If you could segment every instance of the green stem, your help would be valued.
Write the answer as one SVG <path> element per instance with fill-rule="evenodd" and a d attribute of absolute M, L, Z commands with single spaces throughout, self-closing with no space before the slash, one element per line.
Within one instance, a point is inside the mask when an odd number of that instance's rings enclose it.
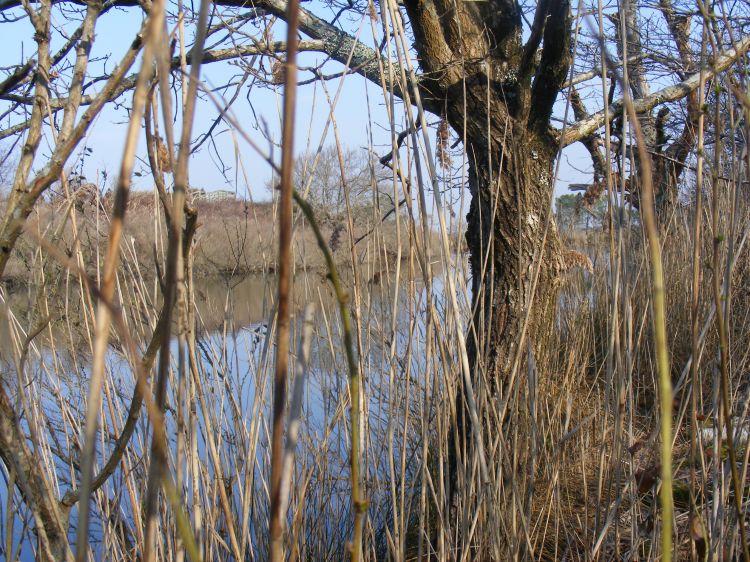
<path fill-rule="evenodd" d="M 348 305 L 349 296 L 344 289 L 337 271 L 332 254 L 323 236 L 312 209 L 308 202 L 295 190 L 293 196 L 295 201 L 309 222 L 321 251 L 323 252 L 331 283 L 338 303 L 342 321 L 345 349 L 349 374 L 349 388 L 351 400 L 351 437 L 350 467 L 352 487 L 351 497 L 355 516 L 353 538 L 351 549 L 351 562 L 358 562 L 361 558 L 361 546 L 365 515 L 369 504 L 362 496 L 360 481 L 360 434 L 359 430 L 360 418 L 360 376 L 358 364 L 355 358 L 351 318 Z"/>

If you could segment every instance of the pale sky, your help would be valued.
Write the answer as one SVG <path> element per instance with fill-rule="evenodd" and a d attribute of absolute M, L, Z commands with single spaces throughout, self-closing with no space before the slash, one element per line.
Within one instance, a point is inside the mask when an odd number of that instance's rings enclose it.
<path fill-rule="evenodd" d="M 267 185 L 271 169 L 239 135 L 232 135 L 227 125 L 221 124 L 215 130 L 215 147 L 205 143 L 191 160 L 190 183 L 197 188 L 237 190 L 238 195 L 247 196 L 248 191 L 255 200 L 268 199 Z M 338 88 L 342 88 L 335 111 L 341 142 L 347 147 L 366 148 L 371 134 L 376 153 L 382 155 L 390 151 L 390 137 L 381 88 L 357 75 L 349 75 L 345 79 L 328 81 L 326 85 L 331 96 L 335 96 Z M 105 170 L 110 179 L 115 177 L 123 146 L 127 117 L 125 111 L 110 104 L 98 118 L 78 152 L 85 146 L 92 150 L 83 163 L 84 174 L 92 181 Z M 281 87 L 269 88 L 254 86 L 249 93 L 253 109 L 245 98 L 248 94 L 247 84 L 233 107 L 233 114 L 243 128 L 263 150 L 270 152 L 269 144 L 257 127 L 257 123 L 264 123 L 272 137 L 278 140 L 280 132 Z M 298 89 L 295 152 L 314 151 L 322 140 L 327 146 L 334 143 L 331 127 L 323 140 L 323 134 L 329 110 L 323 89 L 318 85 L 307 85 Z M 140 26 L 142 16 L 139 9 L 131 8 L 127 10 L 113 10 L 101 17 L 98 23 L 92 59 L 112 53 L 108 62 L 92 62 L 92 72 L 102 66 L 111 71 Z M 24 61 L 35 52 L 36 46 L 29 21 L 3 24 L 4 44 L 10 47 L 0 51 L 0 66 L 5 67 Z M 575 145 L 565 150 L 562 158 L 556 194 L 564 193 L 568 183 L 586 181 L 591 175 L 580 172 L 591 169 L 590 159 L 582 145 Z M 214 63 L 203 66 L 202 78 L 210 87 L 223 84 L 234 74 L 239 72 L 238 68 L 227 63 Z M 194 139 L 209 128 L 218 113 L 212 102 L 206 100 L 199 103 L 194 128 Z M 135 167 L 145 173 L 134 179 L 134 188 L 146 190 L 152 187 L 145 163 Z M 299 65 L 311 65 L 324 60 L 324 55 L 316 53 L 301 53 Z M 55 24 L 71 32 L 78 24 L 67 21 L 57 11 Z M 399 108 L 396 113 L 398 132 L 406 127 L 403 111 Z M 372 45 L 369 22 L 362 29 L 361 40 Z M 339 72 L 344 68 L 337 63 L 328 63 L 323 70 L 329 73 Z M 219 171 L 219 156 L 229 169 L 226 180 Z M 128 105 L 133 92 L 129 92 L 119 99 Z M 307 2 L 306 7 L 315 9 L 321 15 L 320 7 Z M 145 152 L 141 138 L 139 153 L 145 160 Z M 59 34 L 54 34 L 57 39 L 52 51 L 61 43 Z M 131 71 L 138 71 L 139 60 Z M 282 25 L 276 35 L 284 32 Z M 7 119 L 0 127 L 8 126 Z M 68 169 L 74 166 L 71 159 Z"/>

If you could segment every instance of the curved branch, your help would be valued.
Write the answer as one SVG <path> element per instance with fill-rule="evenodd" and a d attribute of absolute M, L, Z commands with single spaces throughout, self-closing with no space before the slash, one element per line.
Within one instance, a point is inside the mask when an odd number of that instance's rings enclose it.
<path fill-rule="evenodd" d="M 36 62 L 34 59 L 30 59 L 24 64 L 19 66 L 4 80 L 0 84 L 0 95 L 2 95 L 14 88 L 26 78 L 36 66 Z"/>
<path fill-rule="evenodd" d="M 633 101 L 634 110 L 639 114 L 649 111 L 658 105 L 682 99 L 698 88 L 701 74 L 699 71 L 692 74 L 686 79 L 674 85 L 666 87 L 643 98 Z M 605 123 L 605 111 L 600 111 L 588 118 L 577 122 L 566 130 L 562 137 L 562 145 L 566 146 L 579 141 L 591 134 Z M 747 36 L 733 48 L 727 50 L 723 55 L 719 56 L 714 64 L 703 71 L 705 79 L 709 80 L 730 67 L 741 56 L 748 52 L 750 48 L 750 36 Z M 609 108 L 609 120 L 613 119 L 620 115 L 624 106 L 623 100 L 616 100 Z"/>

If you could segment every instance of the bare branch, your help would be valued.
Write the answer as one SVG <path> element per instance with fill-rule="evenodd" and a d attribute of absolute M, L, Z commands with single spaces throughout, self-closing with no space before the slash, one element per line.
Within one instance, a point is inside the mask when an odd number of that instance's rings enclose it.
<path fill-rule="evenodd" d="M 285 52 L 287 45 L 283 42 L 274 42 L 266 44 L 261 43 L 251 46 L 239 46 L 232 48 L 213 50 L 204 52 L 204 63 L 218 62 L 240 58 L 247 56 L 262 55 Z M 136 86 L 137 75 L 133 74 L 122 80 L 109 97 L 108 101 L 113 100 Z M 301 50 L 325 52 L 325 46 L 323 41 L 312 40 L 300 42 Z M 30 105 L 34 103 L 34 98 L 29 96 L 21 96 L 13 94 L 6 94 L 0 98 L 22 104 Z M 50 107 L 54 112 L 63 109 L 70 103 L 70 98 L 57 98 L 49 100 Z M 90 95 L 81 96 L 80 105 L 89 105 L 99 98 L 99 93 Z M 179 57 L 174 56 L 171 61 L 171 70 L 177 70 L 180 66 Z M 192 58 L 188 54 L 188 65 Z M 0 133 L 2 139 L 4 131 Z M 10 133 L 3 136 L 8 136 L 14 133 Z M 17 128 L 12 132 L 18 132 Z"/>
<path fill-rule="evenodd" d="M 682 82 L 662 89 L 638 100 L 633 100 L 633 105 L 637 113 L 644 113 L 659 105 L 681 99 L 685 97 L 698 88 L 700 79 L 700 72 L 695 72 Z M 600 111 L 588 118 L 578 122 L 567 129 L 563 135 L 562 142 L 563 146 L 567 146 L 582 139 L 594 132 L 605 123 L 605 111 Z M 705 69 L 704 74 L 706 81 L 729 68 L 736 60 L 750 49 L 750 36 L 747 36 L 733 48 L 729 49 L 716 60 L 715 64 Z M 609 116 L 610 120 L 622 114 L 623 100 L 617 100 L 609 107 Z"/>
<path fill-rule="evenodd" d="M 544 30 L 544 43 L 540 64 L 536 72 L 531 92 L 531 99 L 529 109 L 529 126 L 535 129 L 540 130 L 548 126 L 554 103 L 567 76 L 572 56 L 570 50 L 571 35 L 570 28 L 570 2 L 565 0 L 553 2 L 548 14 L 548 20 Z"/>
<path fill-rule="evenodd" d="M 26 120 L 22 122 L 2 130 L 0 130 L 0 140 L 12 136 L 25 130 L 31 126 L 31 120 Z"/>
<path fill-rule="evenodd" d="M 594 170 L 594 183 L 600 181 L 606 174 L 607 164 L 603 154 L 600 149 L 602 145 L 602 139 L 597 135 L 593 133 L 581 139 L 581 140 L 591 156 Z M 570 97 L 571 107 L 577 120 L 583 120 L 589 117 L 579 93 L 573 88 Z M 569 189 L 573 190 L 572 183 Z"/>
<path fill-rule="evenodd" d="M 332 59 L 353 69 L 358 74 L 379 85 L 385 80 L 387 89 L 392 88 L 395 95 L 403 99 L 402 87 L 398 83 L 390 84 L 387 77 L 381 77 L 378 60 L 382 58 L 379 52 L 362 43 L 349 34 L 339 29 L 318 17 L 308 10 L 300 7 L 299 12 L 299 29 L 312 39 L 322 41 L 324 46 L 323 51 Z M 286 14 L 287 3 L 283 0 L 261 0 L 256 2 L 256 6 L 266 10 L 272 14 L 283 19 Z M 381 63 L 387 67 L 387 62 L 383 59 Z"/>
<path fill-rule="evenodd" d="M 19 66 L 4 80 L 0 84 L 0 96 L 14 88 L 28 76 L 34 68 L 36 64 L 35 59 L 30 59 L 24 64 Z"/>
<path fill-rule="evenodd" d="M 563 84 L 563 88 L 566 88 L 574 86 L 600 76 L 602 71 L 600 65 L 590 70 L 579 73 Z M 654 56 L 650 54 L 646 54 L 642 53 L 636 57 L 628 60 L 628 64 L 635 64 L 639 59 L 654 58 Z M 615 69 L 621 67 L 623 63 L 619 62 L 614 68 L 608 67 L 608 74 L 611 75 Z"/>
<path fill-rule="evenodd" d="M 684 66 L 686 71 L 692 71 L 693 57 L 690 48 L 689 42 L 690 16 L 683 16 L 676 13 L 671 0 L 659 0 L 659 4 L 671 34 L 679 53 L 681 61 Z"/>
<path fill-rule="evenodd" d="M 528 41 L 524 47 L 523 54 L 520 66 L 519 75 L 524 79 L 530 76 L 533 71 L 533 63 L 543 36 L 550 9 L 549 0 L 543 0 L 538 3 L 533 24 L 530 33 Z"/>

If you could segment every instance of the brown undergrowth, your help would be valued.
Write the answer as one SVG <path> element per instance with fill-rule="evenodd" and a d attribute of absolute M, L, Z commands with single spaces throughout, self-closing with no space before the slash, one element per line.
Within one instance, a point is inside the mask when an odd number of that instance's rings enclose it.
<path fill-rule="evenodd" d="M 621 231 L 623 251 L 616 260 L 609 261 L 609 233 L 605 230 L 567 233 L 566 244 L 593 260 L 593 274 L 577 268 L 567 273 L 553 346 L 557 351 L 544 367 L 549 384 L 539 391 L 547 409 L 544 465 L 539 468 L 530 517 L 534 550 L 545 560 L 604 560 L 651 559 L 656 551 L 660 534 L 658 406 L 650 322 L 650 291 L 640 229 L 637 223 Z M 674 556 L 678 561 L 705 554 L 707 535 L 716 533 L 710 547 L 728 557 L 739 548 L 737 530 L 729 523 L 713 518 L 717 508 L 731 510 L 732 487 L 719 475 L 728 468 L 726 436 L 720 429 L 717 334 L 712 325 L 711 267 L 703 263 L 699 305 L 701 313 L 700 385 L 692 388 L 686 375 L 691 355 L 691 264 L 693 247 L 690 208 L 678 208 L 664 228 L 663 258 L 666 277 L 667 326 L 674 391 L 674 457 L 673 466 L 675 518 Z M 727 310 L 730 330 L 732 415 L 738 432 L 735 445 L 739 459 L 747 456 L 747 389 L 750 382 L 750 319 L 749 315 L 750 257 L 742 229 L 733 231 L 735 244 Z M 708 236 L 699 241 L 704 256 L 711 256 L 713 239 Z M 691 422 L 691 390 L 697 393 L 695 421 Z M 732 233 L 727 211 L 720 228 Z M 621 292 L 611 291 L 616 280 Z"/>
<path fill-rule="evenodd" d="M 194 200 L 193 205 L 197 208 L 199 224 L 193 250 L 193 266 L 195 275 L 200 278 L 233 278 L 254 274 L 273 274 L 277 267 L 276 204 L 269 202 L 251 202 L 240 199 L 226 199 L 216 201 Z M 98 198 L 89 194 L 74 194 L 70 200 L 61 196 L 37 206 L 33 219 L 27 227 L 35 233 L 30 237 L 22 238 L 15 249 L 3 281 L 11 289 L 24 285 L 32 276 L 36 239 L 53 233 L 56 224 L 66 222 L 62 231 L 49 240 L 68 256 L 73 255 L 78 244 L 88 273 L 95 278 L 106 245 L 111 199 L 107 197 Z M 123 244 L 137 263 L 141 274 L 152 281 L 157 273 L 156 261 L 163 258 L 167 234 L 163 220 L 158 211 L 154 214 L 155 194 L 135 191 L 130 198 Z M 368 219 L 357 221 L 353 235 L 356 255 L 360 264 L 373 265 L 374 252 L 368 237 L 377 227 L 385 246 L 385 254 L 391 261 L 396 258 L 398 245 L 392 217 L 381 222 L 373 210 Z M 295 223 L 294 263 L 297 270 L 323 272 L 326 264 L 318 254 L 313 235 L 305 221 L 299 216 Z M 334 218 L 327 219 L 321 226 L 324 235 L 331 241 L 338 268 L 351 269 L 346 217 Z M 79 228 L 76 238 L 66 217 L 75 212 Z M 407 256 L 408 238 L 402 242 L 402 254 Z"/>

